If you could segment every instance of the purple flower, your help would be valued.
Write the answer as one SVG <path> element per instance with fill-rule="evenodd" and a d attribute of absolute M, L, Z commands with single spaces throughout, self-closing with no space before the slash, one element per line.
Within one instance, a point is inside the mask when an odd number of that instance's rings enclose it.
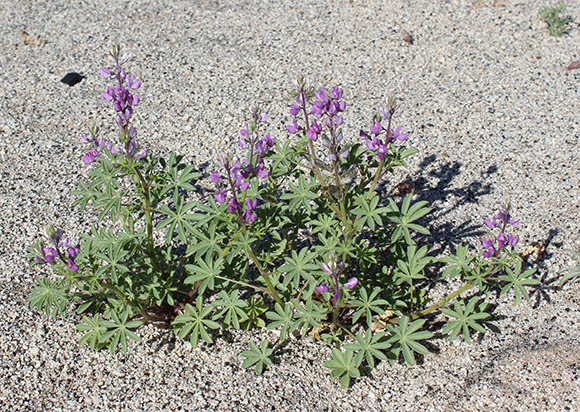
<path fill-rule="evenodd" d="M 300 106 L 296 105 L 291 105 L 290 108 L 290 114 L 295 117 L 296 117 L 299 112 L 301 108 Z"/>
<path fill-rule="evenodd" d="M 352 289 L 358 284 L 358 279 L 355 277 L 351 277 L 343 286 L 343 288 Z"/>
<path fill-rule="evenodd" d="M 136 90 L 140 88 L 142 84 L 142 82 L 138 80 L 136 80 L 135 76 L 132 74 L 131 74 L 128 79 L 128 84 L 131 89 Z"/>
<path fill-rule="evenodd" d="M 297 120 L 294 117 L 293 122 L 293 124 L 291 125 L 286 125 L 286 127 L 287 131 L 291 134 L 296 134 L 299 130 L 300 132 L 301 128 L 298 124 Z"/>
<path fill-rule="evenodd" d="M 217 184 L 218 183 L 225 177 L 216 172 L 212 172 L 210 178 L 210 179 L 212 182 Z"/>
<path fill-rule="evenodd" d="M 77 266 L 72 258 L 70 259 L 68 259 L 67 264 L 68 267 L 72 270 L 76 272 L 79 269 L 78 264 Z"/>
<path fill-rule="evenodd" d="M 308 138 L 312 141 L 316 141 L 318 139 L 318 135 L 322 132 L 322 126 L 315 121 L 313 121 L 311 126 L 307 133 Z"/>
<path fill-rule="evenodd" d="M 376 121 L 374 125 L 370 127 L 370 131 L 371 133 L 376 135 L 380 134 L 383 130 L 383 126 L 381 125 L 380 121 Z"/>
<path fill-rule="evenodd" d="M 402 127 L 398 127 L 394 132 L 394 139 L 398 139 L 400 141 L 406 141 L 408 138 L 408 134 L 404 133 L 402 133 Z"/>
<path fill-rule="evenodd" d="M 103 66 L 100 70 L 100 73 L 102 77 L 107 78 L 113 76 L 113 74 L 108 68 L 104 67 Z"/>
<path fill-rule="evenodd" d="M 80 252 L 80 244 L 76 244 L 78 245 L 74 247 L 69 247 L 67 248 L 67 252 L 72 259 L 76 258 Z"/>
<path fill-rule="evenodd" d="M 329 291 L 329 287 L 327 283 L 325 282 L 322 283 L 322 284 L 316 287 L 315 288 L 316 291 L 321 294 L 325 293 Z"/>
<path fill-rule="evenodd" d="M 497 216 L 493 216 L 492 220 L 491 220 L 488 218 L 487 217 L 484 221 L 484 223 L 488 228 L 492 229 L 496 227 L 497 226 L 496 217 Z"/>
<path fill-rule="evenodd" d="M 241 205 L 240 204 L 236 199 L 232 198 L 230 201 L 230 203 L 227 208 L 228 212 L 232 213 L 236 213 L 241 209 Z"/>
<path fill-rule="evenodd" d="M 214 197 L 217 202 L 221 204 L 227 202 L 227 191 L 223 189 L 220 189 L 218 193 L 219 194 L 214 194 Z"/>
<path fill-rule="evenodd" d="M 58 252 L 56 248 L 43 248 L 44 258 L 45 261 L 52 264 L 58 257 Z"/>

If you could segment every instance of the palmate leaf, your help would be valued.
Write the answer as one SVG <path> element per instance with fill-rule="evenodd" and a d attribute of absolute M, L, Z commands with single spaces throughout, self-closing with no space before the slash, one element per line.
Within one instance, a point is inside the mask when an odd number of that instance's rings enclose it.
<path fill-rule="evenodd" d="M 353 351 L 348 349 L 343 353 L 337 349 L 333 349 L 331 353 L 332 359 L 324 363 L 325 367 L 331 370 L 331 377 L 340 378 L 341 386 L 346 389 L 350 386 L 351 379 L 360 377 L 360 372 L 358 368 L 360 364 L 354 355 Z"/>
<path fill-rule="evenodd" d="M 225 237 L 226 236 L 216 231 L 217 227 L 217 222 L 213 221 L 206 230 L 202 230 L 194 229 L 193 234 L 197 240 L 189 245 L 186 254 L 189 255 L 196 253 L 207 258 L 211 257 L 214 254 L 221 254 L 223 250 L 221 244 Z"/>
<path fill-rule="evenodd" d="M 261 347 L 258 347 L 254 342 L 250 342 L 249 345 L 250 349 L 241 353 L 245 359 L 241 367 L 246 369 L 255 366 L 255 370 L 258 375 L 261 375 L 266 367 L 272 364 L 270 357 L 273 353 L 273 349 L 269 348 L 269 342 L 266 338 L 261 342 Z"/>
<path fill-rule="evenodd" d="M 312 234 L 316 234 L 319 233 L 323 236 L 325 236 L 329 233 L 338 233 L 339 222 L 331 215 L 325 214 L 317 215 L 317 219 L 311 220 L 310 223 L 312 226 Z"/>
<path fill-rule="evenodd" d="M 430 212 L 430 208 L 424 207 L 429 203 L 426 201 L 421 201 L 414 203 L 411 207 L 412 194 L 408 194 L 404 199 L 400 210 L 392 198 L 389 198 L 389 214 L 388 218 L 391 222 L 395 223 L 395 227 L 391 235 L 391 242 L 393 243 L 399 240 L 402 235 L 409 246 L 414 243 L 411 235 L 411 231 L 427 235 L 430 234 L 429 230 L 414 222 L 421 218 Z"/>
<path fill-rule="evenodd" d="M 394 272 L 395 282 L 398 285 L 405 282 L 412 286 L 414 280 L 422 279 L 425 278 L 424 271 L 425 266 L 432 262 L 432 258 L 425 255 L 428 253 L 428 246 L 426 245 L 419 249 L 414 244 L 407 247 L 406 260 L 401 259 L 397 260 L 397 267 Z"/>
<path fill-rule="evenodd" d="M 198 292 L 199 294 L 203 294 L 207 288 L 214 291 L 216 278 L 222 273 L 224 264 L 224 259 L 220 257 L 215 262 L 211 256 L 203 260 L 199 257 L 195 264 L 190 264 L 185 266 L 186 271 L 192 275 L 183 280 L 185 284 L 194 284 L 199 281 L 201 281 Z"/>
<path fill-rule="evenodd" d="M 467 252 L 469 248 L 467 245 L 458 244 L 457 248 L 456 253 L 457 254 L 445 257 L 439 259 L 439 262 L 448 264 L 448 267 L 443 271 L 442 276 L 448 276 L 452 279 L 459 276 L 469 273 L 471 269 L 471 263 L 474 259 L 474 256 L 467 257 Z"/>
<path fill-rule="evenodd" d="M 268 329 L 275 329 L 282 326 L 280 333 L 280 339 L 285 340 L 288 333 L 292 332 L 293 311 L 291 305 L 285 305 L 283 308 L 280 304 L 276 303 L 275 306 L 275 311 L 267 311 L 266 316 L 269 320 L 273 320 L 267 326 Z"/>
<path fill-rule="evenodd" d="M 506 275 L 499 276 L 499 278 L 508 283 L 501 289 L 501 294 L 502 296 L 512 289 L 514 290 L 514 304 L 517 305 L 522 297 L 529 300 L 529 295 L 525 288 L 525 286 L 541 284 L 539 280 L 530 277 L 535 273 L 536 269 L 529 269 L 522 273 L 522 261 L 518 260 L 513 269 L 509 268 L 506 268 Z"/>
<path fill-rule="evenodd" d="M 377 298 L 382 289 L 375 287 L 369 297 L 366 286 L 359 289 L 359 299 L 352 299 L 348 302 L 353 306 L 359 309 L 354 312 L 352 322 L 356 323 L 363 314 L 366 315 L 366 321 L 369 326 L 372 322 L 373 312 L 379 315 L 383 315 L 384 310 L 381 306 L 389 305 L 387 301 L 383 299 Z"/>
<path fill-rule="evenodd" d="M 208 333 L 208 329 L 219 329 L 219 324 L 212 320 L 208 319 L 213 309 L 212 305 L 204 307 L 203 302 L 203 298 L 201 295 L 197 298 L 195 307 L 190 304 L 186 304 L 184 312 L 178 315 L 174 320 L 172 324 L 179 338 L 183 339 L 190 334 L 190 342 L 193 348 L 197 347 L 200 337 L 208 343 L 213 343 L 213 341 Z"/>
<path fill-rule="evenodd" d="M 399 325 L 388 325 L 387 327 L 392 336 L 386 341 L 392 345 L 391 351 L 392 355 L 389 360 L 392 364 L 396 361 L 401 351 L 406 362 L 411 365 L 415 365 L 416 363 L 414 352 L 425 355 L 429 353 L 428 349 L 417 341 L 429 339 L 433 336 L 433 333 L 426 331 L 418 331 L 425 323 L 425 319 L 419 319 L 409 324 L 409 316 L 403 316 L 400 320 Z"/>
<path fill-rule="evenodd" d="M 291 327 L 291 330 L 295 330 L 300 328 L 302 338 L 306 335 L 310 329 L 320 327 L 321 322 L 327 316 L 327 310 L 323 307 L 317 304 L 310 298 L 303 307 L 300 302 L 295 299 L 291 301 L 296 310 L 295 319 Z"/>
<path fill-rule="evenodd" d="M 289 200 L 289 207 L 294 210 L 303 205 L 310 213 L 312 210 L 312 201 L 318 198 L 318 196 L 315 190 L 317 184 L 314 182 L 307 182 L 302 174 L 298 179 L 298 184 L 289 184 L 289 192 L 282 194 L 281 199 L 284 200 Z"/>
<path fill-rule="evenodd" d="M 231 291 L 229 295 L 225 290 L 220 291 L 219 295 L 220 299 L 213 302 L 213 307 L 222 307 L 221 311 L 217 312 L 212 318 L 214 320 L 224 318 L 223 323 L 229 327 L 233 325 L 236 329 L 240 329 L 240 322 L 244 322 L 249 319 L 244 309 L 247 307 L 247 303 L 238 297 L 238 289 Z"/>
<path fill-rule="evenodd" d="M 195 187 L 190 182 L 198 179 L 202 175 L 198 172 L 194 171 L 194 166 L 191 165 L 187 166 L 180 163 L 183 158 L 183 155 L 176 155 L 175 153 L 171 153 L 167 163 L 166 163 L 164 159 L 160 159 L 160 163 L 165 169 L 164 181 L 165 185 L 160 195 L 161 198 L 171 190 L 177 191 L 179 189 L 194 191 Z"/>
<path fill-rule="evenodd" d="M 117 188 L 107 187 L 105 191 L 94 201 L 94 209 L 101 209 L 101 212 L 99 213 L 98 220 L 101 221 L 108 215 L 109 215 L 112 222 L 116 222 L 121 212 L 123 196 L 124 196 L 123 192 Z"/>
<path fill-rule="evenodd" d="M 383 222 L 381 216 L 385 214 L 390 210 L 386 207 L 377 208 L 379 200 L 379 196 L 374 192 L 369 202 L 366 201 L 365 196 L 361 196 L 357 197 L 356 204 L 359 206 L 353 210 L 352 213 L 358 216 L 361 230 L 366 224 L 371 230 L 375 230 L 375 226 L 383 227 Z"/>
<path fill-rule="evenodd" d="M 175 211 L 171 210 L 167 205 L 161 205 L 160 210 L 168 217 L 158 223 L 156 227 L 159 230 L 168 227 L 166 237 L 167 241 L 171 242 L 175 233 L 177 233 L 178 237 L 183 243 L 187 243 L 187 233 L 193 232 L 194 228 L 192 222 L 196 219 L 196 215 L 192 213 L 188 213 L 198 204 L 194 202 L 185 203 L 184 197 L 179 195 L 175 191 L 176 195 L 174 197 Z"/>
<path fill-rule="evenodd" d="M 247 305 L 244 309 L 246 315 L 248 319 L 243 323 L 245 330 L 249 330 L 252 326 L 262 327 L 266 326 L 265 322 L 261 316 L 268 311 L 268 307 L 264 303 L 262 298 L 260 297 L 251 296 L 248 301 Z"/>
<path fill-rule="evenodd" d="M 120 276 L 130 271 L 128 267 L 123 262 L 129 251 L 124 250 L 120 244 L 109 244 L 106 253 L 98 253 L 94 255 L 105 263 L 97 270 L 96 275 L 99 276 L 103 274 L 109 274 L 114 283 L 118 282 Z"/>
<path fill-rule="evenodd" d="M 486 330 L 478 322 L 489 319 L 491 315 L 485 311 L 488 305 L 485 301 L 476 307 L 476 304 L 479 298 L 478 296 L 473 296 L 466 306 L 463 300 L 459 299 L 454 303 L 453 310 L 448 308 L 443 308 L 442 312 L 449 317 L 457 319 L 449 322 L 447 326 L 443 329 L 442 333 L 447 333 L 452 332 L 448 339 L 452 340 L 456 338 L 461 331 L 463 338 L 467 343 L 471 343 L 470 328 L 484 334 Z"/>
<path fill-rule="evenodd" d="M 314 281 L 312 274 L 312 272 L 317 271 L 321 266 L 313 262 L 317 258 L 317 254 L 308 250 L 310 249 L 306 247 L 301 249 L 298 254 L 294 249 L 291 253 L 291 257 L 287 256 L 285 259 L 286 264 L 282 265 L 279 269 L 280 272 L 286 272 L 283 281 L 284 288 L 288 288 L 288 285 L 292 285 L 293 289 L 297 289 L 301 279 L 312 281 Z"/>
<path fill-rule="evenodd" d="M 84 333 L 79 342 L 81 345 L 85 343 L 88 344 L 91 349 L 95 350 L 99 350 L 107 346 L 111 342 L 104 341 L 103 337 L 107 331 L 107 327 L 100 318 L 98 314 L 92 318 L 83 315 L 82 323 L 76 325 L 76 329 Z"/>
<path fill-rule="evenodd" d="M 143 323 L 140 320 L 128 321 L 129 312 L 124 310 L 119 317 L 116 311 L 110 311 L 112 319 L 111 321 L 105 320 L 100 324 L 109 330 L 99 339 L 100 343 L 108 342 L 109 348 L 114 354 L 120 344 L 123 352 L 127 352 L 127 339 L 138 341 L 142 340 L 130 329 L 135 329 Z"/>
<path fill-rule="evenodd" d="M 355 364 L 360 365 L 363 359 L 366 360 L 368 366 L 371 368 L 375 368 L 375 359 L 383 360 L 387 360 L 387 357 L 383 351 L 383 350 L 387 349 L 392 345 L 387 340 L 383 331 L 374 335 L 369 327 L 364 336 L 360 333 L 356 335 L 356 343 L 352 344 L 346 344 L 344 349 L 355 351 L 356 354 L 355 359 Z"/>
<path fill-rule="evenodd" d="M 37 285 L 34 289 L 29 299 L 31 307 L 37 310 L 45 312 L 48 317 L 55 317 L 63 315 L 66 310 L 66 306 L 68 302 L 67 294 L 64 285 L 60 282 L 51 280 L 47 278 L 43 278 L 37 280 Z"/>

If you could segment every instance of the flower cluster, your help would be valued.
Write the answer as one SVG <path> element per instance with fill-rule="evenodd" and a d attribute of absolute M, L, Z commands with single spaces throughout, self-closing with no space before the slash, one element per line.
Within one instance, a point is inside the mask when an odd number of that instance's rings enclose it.
<path fill-rule="evenodd" d="M 266 122 L 269 117 L 265 114 L 260 116 L 257 108 L 252 108 L 253 118 L 249 125 L 246 121 L 240 132 L 241 136 L 238 141 L 239 146 L 249 152 L 247 157 L 233 159 L 229 156 L 220 155 L 219 159 L 225 171 L 225 175 L 214 171 L 210 178 L 213 183 L 217 184 L 225 180 L 229 186 L 229 190 L 221 188 L 214 198 L 219 203 L 229 203 L 227 210 L 231 213 L 239 215 L 242 223 L 251 223 L 257 219 L 256 209 L 258 204 L 257 199 L 246 198 L 246 192 L 250 187 L 252 178 L 266 179 L 269 175 L 264 163 L 263 157 L 276 143 L 268 132 L 263 138 L 259 137 L 258 130 L 259 124 Z"/>
<path fill-rule="evenodd" d="M 132 94 L 131 90 L 137 90 L 141 87 L 142 82 L 136 79 L 133 73 L 128 75 L 121 66 L 128 61 L 128 57 L 120 58 L 120 50 L 117 45 L 111 54 L 115 60 L 116 65 L 113 70 L 103 66 L 100 71 L 101 75 L 105 78 L 114 77 L 118 84 L 114 87 L 110 85 L 102 95 L 103 99 L 113 103 L 114 110 L 117 112 L 116 122 L 121 128 L 121 142 L 125 147 L 123 154 L 130 158 L 135 158 L 140 159 L 146 156 L 146 150 L 138 151 L 137 145 L 135 139 L 137 131 L 134 127 L 130 127 L 130 121 L 133 115 L 134 107 L 140 104 L 140 96 Z"/>
<path fill-rule="evenodd" d="M 118 154 L 121 152 L 113 146 L 112 142 L 105 139 L 101 139 L 97 136 L 98 134 L 98 129 L 93 125 L 90 130 L 90 136 L 88 137 L 85 135 L 81 135 L 81 141 L 86 144 L 91 144 L 93 148 L 87 154 L 82 157 L 82 161 L 87 165 L 93 163 L 102 153 L 105 148 L 109 151 L 114 154 Z"/>
<path fill-rule="evenodd" d="M 330 91 L 322 86 L 316 92 L 310 84 L 306 85 L 305 79 L 301 76 L 296 83 L 296 104 L 290 105 L 290 113 L 293 117 L 293 123 L 286 126 L 287 131 L 292 134 L 305 131 L 307 136 L 311 142 L 317 141 L 326 130 L 326 136 L 323 136 L 321 140 L 322 144 L 329 149 L 329 160 L 333 161 L 339 158 L 347 158 L 351 150 L 341 148 L 340 144 L 344 138 L 340 127 L 345 120 L 340 113 L 346 111 L 346 102 L 342 100 L 343 90 L 336 86 Z M 299 125 L 297 117 L 302 112 L 304 116 L 305 126 Z M 317 120 L 310 121 L 309 115 L 313 115 Z M 309 100 L 312 100 L 312 105 L 308 111 Z"/>
<path fill-rule="evenodd" d="M 319 286 L 315 287 L 316 291 L 321 294 L 331 291 L 333 292 L 332 303 L 336 306 L 341 295 L 343 289 L 353 289 L 358 283 L 358 279 L 355 277 L 349 278 L 347 282 L 341 285 L 339 281 L 339 278 L 345 268 L 344 262 L 337 262 L 335 254 L 330 256 L 330 262 L 327 264 L 323 262 L 322 265 L 322 269 L 333 278 L 334 285 L 330 285 L 326 282 L 321 283 Z"/>
<path fill-rule="evenodd" d="M 395 130 L 391 129 L 392 118 L 399 106 L 393 98 L 389 98 L 383 110 L 383 116 L 377 115 L 373 124 L 370 128 L 370 134 L 362 130 L 360 132 L 360 136 L 365 139 L 367 148 L 375 152 L 380 161 L 384 159 L 389 150 L 388 145 L 396 141 L 396 140 L 403 141 L 408 140 L 408 134 L 402 132 L 403 128 L 401 127 L 396 128 Z M 383 120 L 387 120 L 387 125 L 386 127 L 381 123 Z M 381 138 L 382 134 L 385 138 Z"/>
<path fill-rule="evenodd" d="M 481 241 L 485 251 L 481 254 L 486 258 L 497 257 L 502 249 L 509 245 L 510 246 L 515 246 L 519 240 L 519 236 L 510 233 L 506 235 L 505 231 L 508 225 L 516 228 L 520 226 L 520 219 L 511 219 L 510 212 L 510 206 L 509 202 L 506 202 L 501 205 L 499 212 L 490 219 L 486 218 L 483 223 L 490 229 L 500 227 L 500 232 L 494 239 L 490 239 L 483 237 Z"/>
<path fill-rule="evenodd" d="M 80 243 L 73 247 L 69 238 L 68 237 L 63 240 L 63 232 L 61 229 L 55 230 L 53 228 L 49 228 L 49 237 L 54 247 L 41 247 L 42 256 L 36 256 L 36 262 L 40 264 L 55 264 L 59 259 L 68 266 L 68 268 L 74 271 L 78 271 L 79 267 L 75 262 L 75 259 L 80 252 Z"/>

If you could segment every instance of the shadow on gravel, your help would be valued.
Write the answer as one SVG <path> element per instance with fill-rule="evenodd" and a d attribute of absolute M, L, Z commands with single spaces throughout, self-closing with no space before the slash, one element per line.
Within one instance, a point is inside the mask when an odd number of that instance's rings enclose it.
<path fill-rule="evenodd" d="M 457 161 L 443 161 L 436 165 L 436 155 L 429 155 L 418 166 L 424 172 L 414 179 L 406 181 L 398 185 L 409 189 L 418 194 L 416 201 L 426 200 L 429 206 L 435 208 L 432 212 L 420 220 L 419 224 L 425 225 L 432 233 L 428 236 L 421 236 L 417 239 L 422 243 L 438 245 L 438 248 L 432 250 L 431 255 L 438 255 L 453 244 L 459 243 L 466 238 L 476 238 L 486 233 L 482 228 L 483 222 L 475 224 L 469 221 L 458 224 L 454 222 L 442 222 L 444 216 L 446 215 L 458 205 L 469 203 L 476 203 L 482 196 L 491 193 L 492 184 L 484 182 L 499 169 L 494 164 L 481 174 L 482 181 L 476 180 L 460 188 L 452 187 L 455 179 L 460 175 L 463 164 Z M 454 203 L 451 207 L 443 209 L 437 206 L 453 198 Z M 401 192 L 400 197 L 405 195 Z"/>

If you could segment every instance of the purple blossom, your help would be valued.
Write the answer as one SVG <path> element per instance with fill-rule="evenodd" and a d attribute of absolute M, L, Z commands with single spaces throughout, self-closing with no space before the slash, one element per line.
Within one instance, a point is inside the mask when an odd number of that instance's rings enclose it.
<path fill-rule="evenodd" d="M 358 284 L 358 279 L 355 277 L 351 277 L 343 286 L 343 288 L 352 289 Z"/>
<path fill-rule="evenodd" d="M 318 139 L 318 135 L 322 132 L 322 126 L 315 121 L 313 121 L 311 126 L 307 133 L 308 138 L 312 141 L 316 141 Z"/>
<path fill-rule="evenodd" d="M 44 259 L 46 263 L 50 263 L 51 264 L 59 257 L 58 252 L 56 248 L 43 248 Z"/>
<path fill-rule="evenodd" d="M 322 284 L 316 287 L 315 288 L 316 291 L 321 294 L 324 293 L 328 292 L 330 288 L 329 287 L 327 283 L 328 282 L 323 282 Z"/>
<path fill-rule="evenodd" d="M 216 172 L 212 172 L 211 175 L 210 179 L 212 182 L 217 184 L 218 183 L 225 177 Z"/>
<path fill-rule="evenodd" d="M 520 223 L 520 219 L 511 219 L 510 212 L 510 206 L 509 202 L 506 202 L 501 205 L 499 212 L 490 219 L 486 218 L 484 221 L 485 226 L 491 229 L 499 228 L 501 230 L 493 240 L 485 237 L 481 240 L 484 250 L 482 254 L 485 258 L 496 257 L 500 254 L 501 250 L 508 246 L 516 246 L 519 241 L 519 236 L 510 233 L 506 234 L 505 231 L 509 225 L 513 227 L 519 227 Z"/>
<path fill-rule="evenodd" d="M 398 127 L 394 132 L 394 139 L 396 139 L 400 141 L 406 141 L 408 138 L 408 134 L 404 133 L 402 133 L 402 127 Z"/>
<path fill-rule="evenodd" d="M 224 189 L 220 189 L 218 193 L 219 194 L 214 194 L 214 197 L 217 202 L 221 204 L 226 203 L 227 201 L 227 191 Z"/>
<path fill-rule="evenodd" d="M 296 105 L 291 105 L 289 110 L 290 114 L 294 117 L 296 117 L 300 110 L 301 109 L 300 106 Z"/>
<path fill-rule="evenodd" d="M 375 124 L 370 127 L 370 131 L 371 133 L 376 135 L 380 134 L 383 130 L 383 126 L 381 125 L 380 121 L 376 121 Z"/>
<path fill-rule="evenodd" d="M 295 134 L 299 132 L 302 128 L 299 126 L 297 121 L 295 117 L 293 120 L 293 124 L 291 125 L 286 125 L 286 127 L 287 131 L 291 134 Z"/>

